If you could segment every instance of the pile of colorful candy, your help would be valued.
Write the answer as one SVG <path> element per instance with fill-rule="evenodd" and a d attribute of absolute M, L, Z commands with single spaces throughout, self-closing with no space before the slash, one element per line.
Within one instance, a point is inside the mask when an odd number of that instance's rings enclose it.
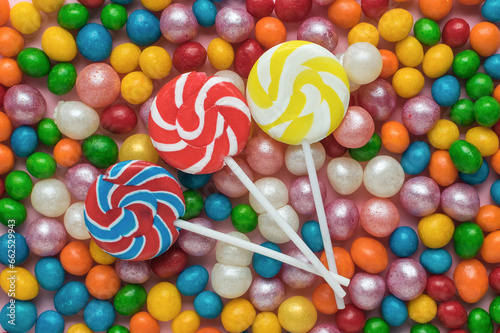
<path fill-rule="evenodd" d="M 500 333 L 500 249 L 500 0 L 246 0 L 246 5 L 229 0 L 197 0 L 193 3 L 164 0 L 85 0 L 65 4 L 65 0 L 0 1 L 0 282 L 2 297 L 0 326 L 9 333 L 167 332 L 180 333 L 270 333 L 407 332 L 416 333 L 453 332 Z"/>

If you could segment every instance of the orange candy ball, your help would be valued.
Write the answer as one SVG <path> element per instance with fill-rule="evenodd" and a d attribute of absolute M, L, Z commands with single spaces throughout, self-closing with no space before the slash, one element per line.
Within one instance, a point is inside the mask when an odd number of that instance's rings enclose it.
<path fill-rule="evenodd" d="M 366 272 L 372 274 L 378 274 L 387 268 L 388 262 L 388 255 L 384 245 L 375 239 L 367 237 L 360 237 L 353 242 L 351 246 L 350 252 L 352 259 L 356 265 Z"/>
<path fill-rule="evenodd" d="M 480 22 L 473 27 L 470 32 L 470 42 L 472 49 L 480 55 L 484 57 L 488 57 L 496 53 L 500 47 L 500 31 L 498 27 L 494 24 L 489 22 Z"/>
<path fill-rule="evenodd" d="M 114 268 L 110 266 L 104 265 L 99 265 L 92 268 L 88 273 L 85 280 L 85 284 L 90 294 L 94 297 L 98 299 L 105 300 L 109 299 L 116 295 L 119 290 L 121 286 L 121 281 L 116 273 Z"/>
<path fill-rule="evenodd" d="M 333 252 L 338 274 L 349 279 L 354 275 L 355 270 L 355 266 L 351 256 L 348 251 L 343 248 L 339 247 L 333 247 Z M 329 267 L 327 261 L 326 254 L 323 250 L 323 252 L 320 259 L 324 266 L 328 268 Z"/>
<path fill-rule="evenodd" d="M 433 20 L 439 20 L 443 18 L 451 11 L 452 5 L 452 0 L 419 0 L 419 6 L 421 11 L 424 16 Z"/>
<path fill-rule="evenodd" d="M 12 133 L 13 129 L 12 123 L 10 119 L 4 112 L 0 112 L 0 143 L 9 139 Z"/>
<path fill-rule="evenodd" d="M 335 0 L 328 8 L 328 17 L 336 26 L 347 29 L 351 28 L 360 22 L 362 11 L 360 4 L 353 0 Z"/>
<path fill-rule="evenodd" d="M 496 153 L 491 156 L 490 164 L 494 171 L 498 174 L 500 174 L 500 151 L 499 149 Z"/>
<path fill-rule="evenodd" d="M 493 96 L 500 104 L 500 84 L 498 84 L 494 90 L 493 95 Z"/>
<path fill-rule="evenodd" d="M 13 57 L 17 56 L 20 51 L 24 48 L 24 40 L 22 35 L 16 30 L 9 27 L 0 27 L 0 55 L 4 57 Z"/>
<path fill-rule="evenodd" d="M 480 250 L 481 255 L 484 261 L 490 263 L 495 264 L 500 263 L 500 231 L 494 231 L 489 234 L 484 238 L 484 242 Z"/>
<path fill-rule="evenodd" d="M 63 267 L 68 273 L 78 276 L 82 276 L 88 273 L 92 267 L 93 263 L 93 260 L 90 253 L 89 248 L 86 244 L 80 241 L 73 241 L 64 247 L 60 254 L 60 260 Z"/>
<path fill-rule="evenodd" d="M 11 149 L 7 146 L 3 144 L 0 144 L 0 175 L 8 173 L 13 167 L 15 162 L 14 155 Z"/>
<path fill-rule="evenodd" d="M 389 152 L 401 154 L 409 147 L 410 141 L 409 133 L 405 126 L 399 122 L 395 121 L 389 121 L 384 123 L 381 130 L 381 140 L 383 145 Z"/>
<path fill-rule="evenodd" d="M 68 138 L 64 138 L 57 143 L 54 148 L 53 153 L 55 161 L 60 165 L 64 167 L 70 167 L 76 165 L 80 161 L 82 154 L 82 150 L 81 145 L 78 141 Z"/>
<path fill-rule="evenodd" d="M 9 58 L 0 58 L 0 84 L 1 84 L 7 87 L 11 87 L 18 84 L 22 82 L 22 72 L 17 63 L 15 59 Z"/>
<path fill-rule="evenodd" d="M 445 187 L 450 185 L 454 183 L 458 176 L 458 171 L 454 165 L 451 159 L 449 152 L 444 150 L 438 150 L 433 152 L 431 156 L 430 162 L 428 167 L 430 176 L 438 185 Z"/>
<path fill-rule="evenodd" d="M 476 303 L 484 296 L 488 289 L 489 284 L 487 271 L 484 265 L 479 261 L 475 259 L 468 259 L 466 260 L 462 260 L 456 267 L 453 275 L 453 279 L 459 295 L 462 299 L 464 301 L 468 303 Z"/>
<path fill-rule="evenodd" d="M 382 70 L 379 76 L 380 78 L 385 79 L 389 78 L 391 76 L 398 70 L 399 66 L 399 62 L 397 57 L 395 53 L 389 50 L 384 49 L 380 49 L 379 51 L 382 57 L 383 65 Z"/>
<path fill-rule="evenodd" d="M 480 207 L 480 208 L 475 218 L 475 223 L 485 232 L 489 232 L 496 231 L 500 229 L 500 207 L 493 205 L 484 205 Z"/>
<path fill-rule="evenodd" d="M 10 7 L 9 0 L 0 0 L 0 26 L 2 26 L 6 24 L 9 19 L 10 11 Z"/>
<path fill-rule="evenodd" d="M 131 319 L 129 325 L 130 329 L 130 333 L 160 333 L 160 327 L 157 320 L 152 317 L 148 312 L 142 311 L 133 315 Z"/>
<path fill-rule="evenodd" d="M 318 311 L 324 314 L 335 314 L 338 310 L 333 289 L 326 283 L 324 283 L 317 286 L 313 293 L 312 297 L 312 301 L 314 305 Z"/>
<path fill-rule="evenodd" d="M 255 35 L 256 39 L 263 47 L 268 49 L 272 47 L 281 43 L 285 42 L 287 38 L 287 33 L 286 29 L 284 25 L 279 19 L 272 17 L 264 17 L 257 22 L 255 26 Z"/>

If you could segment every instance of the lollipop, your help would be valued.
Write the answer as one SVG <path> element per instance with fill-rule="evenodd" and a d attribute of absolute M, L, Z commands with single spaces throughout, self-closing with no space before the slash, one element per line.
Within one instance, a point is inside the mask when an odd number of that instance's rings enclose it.
<path fill-rule="evenodd" d="M 242 94 L 232 83 L 221 77 L 207 77 L 205 73 L 190 72 L 179 76 L 166 84 L 159 92 L 152 104 L 149 122 L 149 129 L 153 144 L 159 152 L 161 157 L 170 165 L 185 172 L 195 174 L 213 173 L 227 165 L 248 189 L 288 236 L 308 258 L 325 279 L 340 296 L 346 294 L 331 276 L 328 271 L 295 231 L 290 227 L 274 207 L 262 194 L 234 160 L 232 156 L 237 155 L 243 148 L 249 136 L 251 120 L 249 110 Z"/>
<path fill-rule="evenodd" d="M 278 141 L 293 145 L 301 144 L 303 149 L 324 245 L 328 263 L 331 270 L 336 273 L 336 267 L 323 204 L 311 151 L 310 144 L 321 140 L 333 132 L 340 124 L 348 108 L 350 95 L 348 78 L 344 69 L 335 56 L 328 50 L 316 44 L 302 41 L 291 41 L 276 46 L 265 52 L 255 64 L 250 73 L 247 84 L 247 100 L 253 117 L 256 122 L 265 132 Z M 340 295 L 336 294 L 336 300 L 340 310 L 344 305 Z"/>
<path fill-rule="evenodd" d="M 148 162 L 133 160 L 118 163 L 110 167 L 105 174 L 98 177 L 92 185 L 85 202 L 84 213 L 85 223 L 94 241 L 106 252 L 121 259 L 142 261 L 150 259 L 164 253 L 176 240 L 178 236 L 177 228 L 182 229 L 231 244 L 275 259 L 315 274 L 319 274 L 313 266 L 291 257 L 256 244 L 185 221 L 177 219 L 184 213 L 185 205 L 181 188 L 178 183 L 168 171 L 154 164 Z M 349 280 L 334 274 L 330 276 L 344 286 L 348 286 Z"/>

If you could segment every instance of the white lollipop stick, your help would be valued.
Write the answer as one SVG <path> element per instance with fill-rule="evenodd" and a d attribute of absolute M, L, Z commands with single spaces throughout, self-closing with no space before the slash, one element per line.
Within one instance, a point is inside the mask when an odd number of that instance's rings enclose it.
<path fill-rule="evenodd" d="M 174 226 L 187 231 L 191 232 L 239 247 L 265 256 L 279 261 L 298 268 L 316 275 L 321 275 L 316 268 L 312 265 L 290 256 L 251 242 L 234 237 L 224 233 L 182 220 L 175 220 Z M 333 273 L 330 273 L 332 277 L 341 285 L 345 286 L 349 286 L 349 279 Z"/>
<path fill-rule="evenodd" d="M 307 169 L 316 210 L 326 256 L 329 269 L 331 272 L 337 274 L 337 269 L 334 256 L 332 244 L 328 228 L 322 196 L 321 196 L 319 184 L 310 145 L 308 141 L 302 141 L 302 145 Z M 335 297 L 338 308 L 341 309 L 345 307 L 345 304 L 343 298 L 335 292 Z"/>
<path fill-rule="evenodd" d="M 306 257 L 310 262 L 321 274 L 321 275 L 339 297 L 343 297 L 347 294 L 326 268 L 301 238 L 283 218 L 276 209 L 260 191 L 245 173 L 234 160 L 232 157 L 225 157 L 224 161 L 227 165 L 245 186 L 255 198 L 271 216 L 278 225 Z M 338 305 L 338 309 L 344 309 L 340 305 Z"/>

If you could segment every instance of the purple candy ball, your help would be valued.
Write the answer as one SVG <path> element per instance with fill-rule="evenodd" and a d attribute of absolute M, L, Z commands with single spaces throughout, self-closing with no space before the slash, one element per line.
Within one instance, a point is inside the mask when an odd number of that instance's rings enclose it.
<path fill-rule="evenodd" d="M 477 191 L 473 186 L 462 183 L 456 183 L 444 189 L 441 195 L 441 206 L 444 212 L 451 218 L 459 222 L 472 221 L 476 216 L 480 207 L 480 199 Z"/>
<path fill-rule="evenodd" d="M 253 31 L 254 25 L 254 19 L 247 11 L 236 7 L 228 6 L 223 8 L 217 13 L 215 23 L 217 34 L 223 39 L 230 43 L 240 43 L 247 39 Z"/>
<path fill-rule="evenodd" d="M 386 287 L 384 279 L 381 276 L 369 274 L 360 271 L 359 273 L 355 274 L 351 280 L 348 289 L 348 293 L 350 298 L 354 305 L 363 310 L 369 311 L 377 308 L 381 303 L 385 293 Z"/>
<path fill-rule="evenodd" d="M 148 123 L 151 110 L 151 107 L 156 96 L 152 96 L 142 104 L 140 109 L 139 112 L 139 118 L 143 125 L 147 128 L 149 128 Z"/>
<path fill-rule="evenodd" d="M 249 289 L 249 298 L 251 303 L 260 311 L 274 311 L 284 301 L 285 297 L 285 285 L 279 277 L 274 277 L 269 279 L 265 278 L 259 276 L 254 279 Z"/>
<path fill-rule="evenodd" d="M 150 266 L 148 261 L 132 261 L 117 259 L 115 263 L 115 270 L 118 276 L 122 281 L 126 283 L 137 284 L 141 284 L 146 282 L 150 279 L 151 271 Z"/>
<path fill-rule="evenodd" d="M 38 89 L 24 84 L 19 84 L 8 89 L 4 98 L 4 108 L 7 115 L 13 122 L 22 125 L 35 125 L 44 117 L 47 109 L 47 105 L 45 99 Z"/>
<path fill-rule="evenodd" d="M 325 206 L 325 211 L 330 235 L 334 240 L 341 241 L 349 239 L 354 233 L 359 223 L 359 211 L 356 205 L 352 200 L 341 198 L 342 199 L 337 199 Z"/>
<path fill-rule="evenodd" d="M 27 244 L 30 250 L 35 254 L 42 257 L 53 256 L 57 254 L 63 249 L 67 242 L 67 233 L 63 224 L 55 219 L 43 217 L 31 222 L 26 231 L 25 235 Z"/>
<path fill-rule="evenodd" d="M 440 107 L 434 100 L 426 96 L 420 95 L 410 99 L 403 105 L 402 116 L 403 123 L 410 133 L 416 135 L 423 135 L 433 128 L 440 118 Z"/>
<path fill-rule="evenodd" d="M 382 79 L 379 78 L 368 84 L 361 86 L 358 91 L 358 105 L 365 109 L 372 117 L 374 121 L 384 121 L 390 118 L 396 109 L 397 100 L 397 96 L 394 89 L 390 83 Z"/>
<path fill-rule="evenodd" d="M 88 192 L 90 187 L 95 180 L 101 173 L 99 170 L 90 164 L 86 163 L 82 163 L 76 165 L 72 167 L 66 172 L 65 179 L 65 184 L 68 190 L 75 199 L 79 201 L 85 201 Z"/>
<path fill-rule="evenodd" d="M 160 29 L 164 37 L 170 42 L 177 44 L 185 43 L 195 38 L 198 33 L 198 23 L 192 10 L 183 4 L 179 3 L 174 3 L 165 8 L 160 17 Z"/>
<path fill-rule="evenodd" d="M 305 176 L 297 178 L 290 186 L 289 191 L 289 196 L 290 204 L 295 210 L 298 214 L 309 215 L 313 214 L 316 212 L 313 195 L 309 179 L 309 177 Z M 321 196 L 324 202 L 326 198 L 327 193 L 327 189 L 325 183 L 319 178 L 319 184 Z"/>
<path fill-rule="evenodd" d="M 180 247 L 188 254 L 194 256 L 204 256 L 211 252 L 215 248 L 217 241 L 214 239 L 199 235 L 185 230 L 181 230 L 177 241 Z M 215 229 L 211 221 L 205 218 L 201 217 L 197 217 L 188 221 L 191 223 L 214 230 Z"/>
<path fill-rule="evenodd" d="M 305 271 L 287 264 L 283 264 L 281 271 L 281 277 L 283 282 L 289 287 L 293 289 L 300 289 L 307 288 L 313 285 L 316 280 L 316 275 Z M 309 263 L 308 259 L 306 257 L 298 248 L 292 248 L 284 252 L 284 254 L 291 256 L 304 262 Z"/>
<path fill-rule="evenodd" d="M 328 20 L 324 18 L 320 17 L 311 17 L 303 22 L 300 26 L 297 33 L 297 40 L 303 40 L 315 43 L 327 49 L 331 52 L 334 51 L 338 43 L 338 36 L 335 29 L 333 24 Z"/>
<path fill-rule="evenodd" d="M 433 179 L 423 176 L 417 176 L 405 182 L 400 192 L 400 201 L 402 205 L 408 213 L 414 216 L 422 217 L 427 216 L 435 212 L 439 206 L 441 196 L 439 186 Z"/>
<path fill-rule="evenodd" d="M 321 324 L 317 326 L 316 326 L 308 333 L 342 333 L 338 328 L 336 324 L 330 323 L 324 323 L 326 324 Z"/>
<path fill-rule="evenodd" d="M 386 277 L 386 284 L 389 291 L 391 293 L 396 297 L 404 301 L 410 301 L 422 294 L 425 289 L 427 282 L 427 277 L 426 272 L 422 265 L 414 259 L 408 258 L 401 258 L 403 259 L 398 259 L 392 262 L 388 269 Z"/>

